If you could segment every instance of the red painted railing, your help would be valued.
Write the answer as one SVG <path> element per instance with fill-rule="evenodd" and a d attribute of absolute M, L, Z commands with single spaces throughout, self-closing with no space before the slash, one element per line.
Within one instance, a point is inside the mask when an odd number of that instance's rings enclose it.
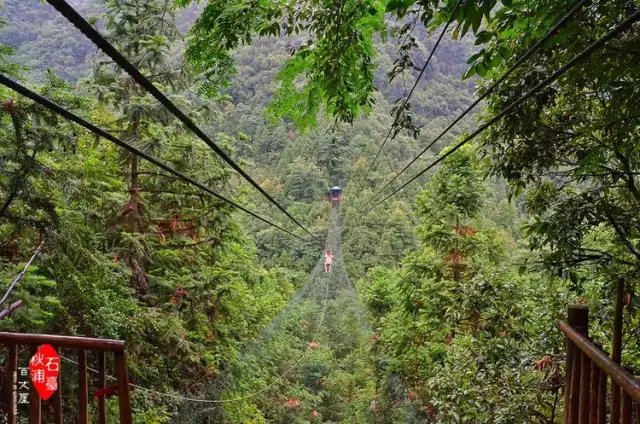
<path fill-rule="evenodd" d="M 28 347 L 27 352 L 30 356 L 41 344 L 49 344 L 55 348 L 60 356 L 67 354 L 68 350 L 74 351 L 77 358 L 78 374 L 78 382 L 77 405 L 78 416 L 76 422 L 83 424 L 89 423 L 89 401 L 88 352 L 93 352 L 96 360 L 98 377 L 96 386 L 98 390 L 106 388 L 106 375 L 107 353 L 114 354 L 116 376 L 117 392 L 119 403 L 119 422 L 123 424 L 132 424 L 132 413 L 127 366 L 123 341 L 91 338 L 33 334 L 8 333 L 0 332 L 0 342 L 8 351 L 8 362 L 5 368 L 5 378 L 4 385 L 5 401 L 8 406 L 7 417 L 7 423 L 12 424 L 17 424 L 17 404 L 16 393 L 18 366 L 18 357 L 21 347 Z M 42 419 L 41 400 L 32 384 L 29 395 L 29 424 L 40 424 Z M 58 389 L 49 401 L 53 409 L 54 423 L 62 424 L 63 420 L 62 406 L 63 402 L 62 386 L 61 381 L 65 375 L 59 374 Z M 98 423 L 103 424 L 107 423 L 105 396 L 98 398 Z"/>
<path fill-rule="evenodd" d="M 575 306 L 568 309 L 568 322 L 561 321 L 557 324 L 566 337 L 565 415 L 565 424 L 640 424 L 640 381 L 633 376 L 588 338 L 588 310 L 586 306 Z M 612 383 L 608 391 L 608 379 Z"/>

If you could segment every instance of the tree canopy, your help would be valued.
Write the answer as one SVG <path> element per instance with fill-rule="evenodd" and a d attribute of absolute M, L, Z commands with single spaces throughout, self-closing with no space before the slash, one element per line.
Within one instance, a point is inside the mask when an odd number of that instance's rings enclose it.
<path fill-rule="evenodd" d="M 615 285 L 625 282 L 623 366 L 640 375 L 637 282 L 640 253 L 638 172 L 639 86 L 637 22 L 528 101 L 516 107 L 472 142 L 452 152 L 453 146 L 639 9 L 637 2 L 622 1 L 412 0 L 211 1 L 205 4 L 183 0 L 79 0 L 72 3 L 121 52 L 304 225 L 327 242 L 325 246 L 299 240 L 237 211 L 4 87 L 0 87 L 0 279 L 7 288 L 42 242 L 42 249 L 8 298 L 24 304 L 0 323 L 1 330 L 125 339 L 137 423 L 559 423 L 563 418 L 564 340 L 555 326 L 569 303 L 589 304 L 591 337 L 610 351 Z M 237 176 L 129 76 L 100 53 L 48 5 L 38 1 L 7 0 L 0 9 L 6 25 L 0 32 L 0 71 L 223 195 L 293 231 L 275 208 Z M 410 170 L 445 160 L 370 212 L 363 205 L 576 6 L 570 18 L 470 114 L 423 154 Z M 62 390 L 73 393 L 78 370 L 65 363 Z M 327 189 L 337 184 L 344 188 L 341 205 L 328 203 Z M 335 256 L 332 273 L 323 273 L 323 252 L 329 248 Z M 76 405 L 65 405 L 65 421 L 76 417 Z"/>

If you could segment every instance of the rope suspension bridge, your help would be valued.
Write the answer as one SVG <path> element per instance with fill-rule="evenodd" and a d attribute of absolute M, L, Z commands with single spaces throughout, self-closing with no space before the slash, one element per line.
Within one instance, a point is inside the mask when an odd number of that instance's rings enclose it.
<path fill-rule="evenodd" d="M 78 350 L 77 360 L 61 355 L 62 359 L 79 367 L 78 396 L 81 422 L 88 422 L 88 371 L 98 374 L 99 390 L 107 389 L 107 380 L 116 382 L 121 423 L 132 423 L 130 389 L 143 390 L 151 395 L 172 398 L 178 405 L 175 423 L 208 422 L 224 422 L 224 405 L 236 402 L 252 403 L 269 422 L 290 423 L 302 416 L 319 421 L 340 422 L 348 418 L 355 422 L 396 423 L 420 423 L 429 420 L 429 411 L 413 399 L 404 375 L 387 369 L 386 389 L 370 378 L 356 387 L 337 388 L 345 398 L 342 409 L 330 408 L 322 395 L 325 377 L 346 368 L 362 367 L 362 372 L 373 374 L 373 366 L 386 362 L 376 352 L 377 337 L 368 322 L 353 285 L 348 278 L 342 253 L 341 224 L 342 205 L 337 201 L 331 208 L 329 231 L 324 249 L 332 252 L 334 259 L 331 272 L 325 272 L 323 257 L 319 258 L 306 282 L 285 307 L 242 352 L 238 360 L 225 364 L 224 373 L 211 379 L 197 396 L 181 395 L 160 392 L 129 383 L 123 342 L 95 339 L 1 333 L 0 339 L 9 349 L 9 366 L 14 370 L 18 363 L 18 347 L 22 345 L 33 347 L 40 343 L 51 343 L 59 349 Z M 144 159 L 197 189 L 293 237 L 318 244 L 320 240 L 295 218 L 120 53 L 92 26 L 64 0 L 46 0 L 180 121 L 226 163 L 301 230 L 305 233 L 304 237 L 218 193 L 192 178 L 176 170 L 4 75 L 0 75 L 0 83 L 99 136 Z M 640 385 L 593 346 L 583 333 L 571 329 L 581 324 L 570 320 L 569 326 L 559 325 L 569 340 L 567 362 L 571 368 L 567 381 L 568 403 L 580 417 L 588 401 L 583 393 L 592 381 L 583 381 L 587 367 L 599 376 L 596 394 L 608 374 L 622 390 L 616 401 L 622 402 L 623 424 L 630 423 L 631 414 L 625 422 L 625 407 L 640 396 Z M 531 90 L 514 101 L 428 166 L 371 207 L 370 211 L 402 190 L 465 144 L 472 140 L 512 110 L 534 97 L 611 40 L 629 29 L 640 17 L 640 12 L 635 12 L 539 83 Z M 416 161 L 533 54 L 588 2 L 579 0 L 558 22 L 471 105 L 371 198 L 362 205 L 367 207 Z M 404 109 L 462 2 L 458 1 L 408 96 L 400 106 Z M 397 117 L 360 183 L 364 183 L 388 140 L 396 138 Z M 372 403 L 353 405 L 349 402 L 349 390 L 368 394 Z M 116 376 L 107 375 L 105 352 L 114 353 Z M 34 414 L 31 422 L 40 422 L 40 400 L 34 395 L 31 408 Z M 54 400 L 56 423 L 62 420 L 62 394 Z M 96 368 L 88 366 L 86 350 L 95 350 L 98 356 Z M 106 423 L 106 406 L 103 398 L 99 404 L 99 423 Z M 15 397 L 10 402 L 9 423 L 16 423 Z M 6 299 L 20 279 L 20 274 L 12 284 L 2 300 Z M 334 368 L 327 365 L 327 357 L 338 359 Z M 621 406 L 612 404 L 611 411 Z M 8 383 L 16 383 L 13 375 Z"/>
<path fill-rule="evenodd" d="M 346 271 L 341 244 L 341 204 L 335 202 L 331 208 L 329 229 L 326 242 L 326 250 L 332 252 L 333 262 L 330 272 L 325 271 L 325 257 L 319 258 L 306 282 L 280 312 L 242 352 L 238 360 L 223 366 L 223 373 L 205 384 L 205 390 L 199 390 L 198 397 L 160 392 L 129 382 L 122 370 L 124 358 L 122 342 L 59 336 L 18 335 L 0 332 L 0 342 L 10 346 L 50 343 L 64 351 L 61 360 L 80 367 L 79 400 L 88 403 L 88 372 L 98 374 L 100 383 L 98 391 L 109 390 L 108 382 L 115 382 L 121 406 L 120 421 L 128 424 L 131 414 L 130 390 L 141 390 L 151 397 L 165 397 L 178 404 L 178 412 L 172 421 L 176 423 L 210 423 L 225 422 L 225 404 L 243 402 L 256 405 L 265 418 L 274 423 L 295 422 L 296 417 L 306 417 L 319 422 L 325 420 L 337 422 L 350 418 L 359 422 L 392 423 L 423 423 L 427 416 L 423 409 L 412 399 L 405 380 L 399 373 L 389 371 L 386 380 L 386 387 L 380 387 L 371 379 L 362 380 L 357 387 L 345 387 L 344 396 L 351 396 L 354 391 L 369 394 L 371 402 L 354 405 L 346 401 L 339 410 L 333 405 L 327 405 L 322 395 L 326 378 L 345 370 L 356 370 L 372 374 L 374 366 L 387 362 L 377 354 L 375 347 L 378 340 L 367 319 Z M 121 371 L 115 376 L 107 374 L 103 350 L 114 350 Z M 90 366 L 85 351 L 94 349 L 100 353 L 97 367 Z M 62 399 L 56 399 L 53 405 L 61 418 Z M 81 349 L 76 360 L 67 353 L 67 349 Z M 326 361 L 328 357 L 337 359 L 330 367 Z M 107 411 L 98 415 L 102 424 Z M 81 417 L 88 417 L 88 410 L 83 410 Z M 101 411 L 104 407 L 104 399 L 100 399 Z"/>
<path fill-rule="evenodd" d="M 280 423 L 296 422 L 296 416 L 325 421 L 339 422 L 348 419 L 354 419 L 358 422 L 384 422 L 407 406 L 396 398 L 408 401 L 408 391 L 399 389 L 391 403 L 372 408 L 370 403 L 360 405 L 356 408 L 348 403 L 337 409 L 322 397 L 327 378 L 344 369 L 355 369 L 371 362 L 376 339 L 349 279 L 343 261 L 341 243 L 341 209 L 339 204 L 332 206 L 326 248 L 335 256 L 331 272 L 326 272 L 324 257 L 319 258 L 305 284 L 270 323 L 242 352 L 238 362 L 230 365 L 223 375 L 211 381 L 201 399 L 185 399 L 176 418 L 178 423 L 205 422 L 219 422 L 224 419 L 224 405 L 233 402 L 253 402 L 269 422 Z M 349 389 L 370 394 L 375 406 L 378 399 L 374 382 L 369 380 L 359 387 Z M 326 360 L 327 356 L 336 359 L 329 365 Z M 266 385 L 260 386 L 259 381 L 268 381 Z M 402 420 L 398 422 L 418 422 Z"/>

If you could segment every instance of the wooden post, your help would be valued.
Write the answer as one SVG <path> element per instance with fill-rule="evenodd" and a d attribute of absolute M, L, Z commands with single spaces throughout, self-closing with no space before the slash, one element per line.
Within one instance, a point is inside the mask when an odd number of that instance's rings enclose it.
<path fill-rule="evenodd" d="M 565 339 L 566 351 L 565 381 L 564 400 L 565 407 L 564 416 L 564 424 L 570 424 L 569 418 L 570 414 L 571 406 L 571 396 L 570 398 L 572 384 L 573 370 L 573 366 L 575 359 L 577 355 L 576 349 L 570 339 L 566 337 Z"/>
<path fill-rule="evenodd" d="M 591 385 L 590 381 L 591 377 L 591 360 L 586 354 L 582 354 L 580 377 L 579 409 L 578 424 L 589 424 L 590 410 L 590 391 Z"/>
<path fill-rule="evenodd" d="M 619 365 L 621 362 L 622 335 L 623 327 L 623 302 L 625 285 L 623 277 L 618 280 L 614 316 L 614 321 L 612 345 L 612 360 Z M 611 390 L 611 424 L 620 424 L 620 419 L 621 408 L 620 399 L 620 388 L 612 379 Z"/>
<path fill-rule="evenodd" d="M 33 384 L 30 384 L 30 388 L 29 401 L 30 404 L 29 421 L 30 424 L 41 424 L 41 400 L 39 395 Z M 32 355 L 37 352 L 37 346 L 33 346 L 31 350 Z"/>
<path fill-rule="evenodd" d="M 62 388 L 63 387 L 62 380 L 62 369 L 58 376 L 58 388 L 51 398 L 52 403 L 54 412 L 54 424 L 62 424 L 62 395 L 63 397 Z M 56 346 L 53 347 L 60 356 L 60 349 Z"/>
<path fill-rule="evenodd" d="M 104 389 L 106 386 L 106 356 L 104 351 L 98 351 L 98 389 Z M 106 400 L 104 396 L 101 396 L 98 401 L 98 414 L 99 424 L 106 424 Z"/>
<path fill-rule="evenodd" d="M 31 384 L 29 397 L 30 395 L 29 404 L 30 402 L 29 423 L 32 424 L 41 424 L 41 400 L 39 395 L 37 391 L 33 385 Z"/>
<path fill-rule="evenodd" d="M 573 346 L 571 348 L 571 362 L 567 362 L 567 367 L 571 367 L 570 385 L 564 389 L 568 392 L 569 403 L 565 403 L 565 423 L 570 424 L 574 424 L 579 422 L 580 401 L 581 394 L 580 385 L 582 378 L 582 373 L 583 361 L 589 361 L 589 359 L 578 349 Z M 567 313 L 568 317 L 567 321 L 570 326 L 574 328 L 583 335 L 588 336 L 588 307 L 585 305 L 573 305 L 568 307 Z M 566 344 L 572 344 L 568 340 Z"/>
<path fill-rule="evenodd" d="M 78 424 L 87 424 L 89 420 L 88 419 L 88 386 L 87 363 L 87 354 L 85 350 L 78 350 L 78 365 L 79 369 L 78 374 L 78 393 L 77 397 L 78 401 Z"/>
<path fill-rule="evenodd" d="M 594 362 L 593 364 L 594 374 L 592 375 L 598 374 L 597 382 L 592 380 L 592 387 L 594 387 L 596 391 L 595 398 L 591 404 L 593 409 L 595 406 L 596 412 L 591 412 L 591 424 L 606 424 L 607 416 L 607 381 L 608 377 L 607 373 L 603 370 Z M 602 345 L 596 343 L 595 346 L 606 354 L 603 349 Z"/>
<path fill-rule="evenodd" d="M 567 323 L 570 325 L 586 337 L 588 337 L 589 330 L 588 327 L 589 320 L 588 319 L 588 305 L 573 305 L 568 307 L 568 318 Z"/>
<path fill-rule="evenodd" d="M 622 394 L 622 424 L 631 424 L 632 412 L 632 399 L 630 395 L 628 395 L 623 389 Z"/>
<path fill-rule="evenodd" d="M 606 424 L 607 416 L 607 381 L 608 377 L 606 373 L 601 371 L 600 376 L 599 388 L 598 401 L 598 415 L 596 423 L 591 424 Z"/>
<path fill-rule="evenodd" d="M 571 385 L 568 389 L 570 392 L 570 398 L 568 416 L 568 424 L 576 424 L 578 421 L 580 382 L 581 376 L 581 362 L 583 353 L 579 349 L 575 348 L 574 351 L 574 355 L 572 367 L 572 376 Z"/>
<path fill-rule="evenodd" d="M 589 422 L 592 424 L 598 424 L 599 401 L 600 379 L 601 371 L 597 364 L 592 363 L 591 374 L 591 379 L 590 396 L 589 403 L 591 407 L 590 412 Z"/>
<path fill-rule="evenodd" d="M 9 358 L 6 372 L 8 376 L 8 388 L 9 392 L 8 399 L 8 424 L 17 424 L 17 401 L 16 397 L 17 393 L 17 376 L 18 358 L 17 345 L 13 344 L 8 345 L 9 354 Z"/>
<path fill-rule="evenodd" d="M 132 411 L 129 387 L 128 374 L 126 363 L 125 352 L 115 352 L 116 370 L 118 390 L 120 420 L 120 424 L 133 424 L 132 415 Z"/>

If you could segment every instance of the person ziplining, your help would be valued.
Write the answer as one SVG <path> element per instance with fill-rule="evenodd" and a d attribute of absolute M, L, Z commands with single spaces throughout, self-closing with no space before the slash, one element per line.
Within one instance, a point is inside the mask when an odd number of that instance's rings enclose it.
<path fill-rule="evenodd" d="M 324 263 L 325 269 L 325 273 L 330 273 L 332 269 L 333 255 L 332 255 L 330 250 L 328 248 L 325 254 L 325 265 Z"/>

